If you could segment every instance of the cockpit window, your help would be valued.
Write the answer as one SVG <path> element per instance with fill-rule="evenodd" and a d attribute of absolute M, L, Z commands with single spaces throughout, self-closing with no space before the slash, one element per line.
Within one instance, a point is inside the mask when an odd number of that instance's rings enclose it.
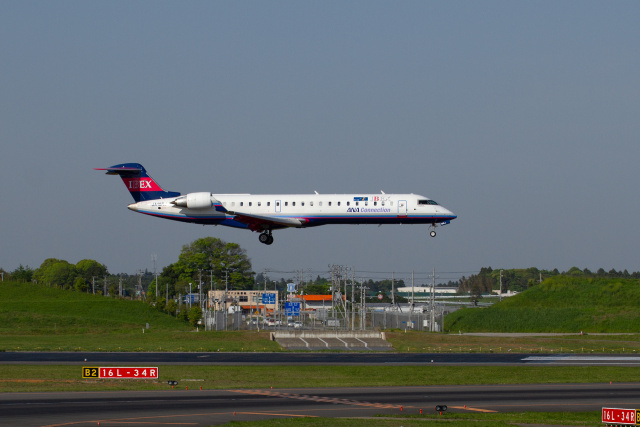
<path fill-rule="evenodd" d="M 419 199 L 421 200 L 418 200 L 418 205 L 439 205 L 433 200 L 423 199 Z"/>

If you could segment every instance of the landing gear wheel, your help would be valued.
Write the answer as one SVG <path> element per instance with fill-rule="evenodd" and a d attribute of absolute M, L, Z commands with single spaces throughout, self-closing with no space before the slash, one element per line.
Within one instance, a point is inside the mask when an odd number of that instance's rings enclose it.
<path fill-rule="evenodd" d="M 274 239 L 271 233 L 269 232 L 264 232 L 259 235 L 259 241 L 264 244 L 269 245 L 270 245 L 273 243 Z"/>
<path fill-rule="evenodd" d="M 437 231 L 434 230 L 430 231 L 430 235 L 431 237 L 435 237 L 436 236 L 436 232 Z"/>

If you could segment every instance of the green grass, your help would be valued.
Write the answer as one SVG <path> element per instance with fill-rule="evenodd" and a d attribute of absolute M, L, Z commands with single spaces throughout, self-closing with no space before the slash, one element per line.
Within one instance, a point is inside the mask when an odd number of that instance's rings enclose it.
<path fill-rule="evenodd" d="M 436 414 L 410 415 L 399 415 L 392 417 L 386 415 L 376 418 L 359 419 L 355 418 L 334 419 L 330 418 L 287 418 L 246 422 L 231 422 L 223 425 L 228 426 L 251 427 L 255 426 L 276 427 L 302 426 L 307 427 L 348 427 L 369 426 L 384 427 L 391 426 L 395 427 L 399 425 L 406 426 L 444 425 L 451 427 L 465 427 L 471 425 L 478 427 L 501 426 L 510 426 L 526 424 L 533 424 L 587 426 L 600 425 L 601 413 L 597 411 L 576 413 L 562 412 L 521 412 L 481 414 L 475 413 L 471 414 L 445 413 L 441 416 Z"/>
<path fill-rule="evenodd" d="M 158 311 L 149 305 L 141 302 L 107 297 L 57 289 L 31 283 L 2 282 L 0 286 L 0 335 L 23 335 L 109 333 L 128 332 L 142 329 L 148 322 L 155 330 L 178 330 L 187 331 L 191 329 L 187 324 L 173 317 Z"/>
<path fill-rule="evenodd" d="M 588 335 L 530 336 L 481 336 L 416 332 L 387 331 L 386 337 L 396 351 L 406 352 L 437 353 L 505 353 L 509 352 L 522 353 L 614 354 L 640 354 L 640 334 L 608 335 Z"/>
<path fill-rule="evenodd" d="M 30 283 L 3 282 L 0 286 L 0 351 L 214 351 L 281 351 L 280 347 L 269 339 L 269 333 L 243 332 L 196 332 L 195 328 L 142 302 L 112 298 L 57 289 Z M 151 329 L 145 329 L 147 322 Z"/>
<path fill-rule="evenodd" d="M 92 380 L 82 379 L 82 366 L 97 366 L 90 361 L 81 365 L 0 365 L 0 392 L 127 390 L 167 390 L 167 380 L 179 380 L 178 388 L 228 389 L 250 389 L 328 387 L 422 386 L 431 385 L 582 383 L 640 382 L 640 370 L 632 367 L 574 366 L 567 367 L 549 366 L 506 366 L 502 367 L 484 366 L 334 366 L 259 366 L 175 365 L 159 366 L 159 380 Z M 185 379 L 196 379 L 201 381 L 182 381 Z"/>
<path fill-rule="evenodd" d="M 181 331 L 162 330 L 158 331 L 153 329 L 142 332 L 141 328 L 131 332 L 110 332 L 81 334 L 29 335 L 0 335 L 0 351 L 75 351 L 172 352 L 261 352 L 265 351 L 272 352 L 283 350 L 275 341 L 270 341 L 268 333 L 244 332 L 195 332 L 195 330 Z"/>
<path fill-rule="evenodd" d="M 381 427 L 396 427 L 401 426 L 405 427 L 424 426 L 439 424 L 443 424 L 449 427 L 465 427 L 469 426 L 469 421 L 449 421 L 449 417 L 442 417 L 440 421 L 422 419 L 418 420 L 404 418 L 400 419 L 396 418 L 389 419 L 379 418 L 374 419 L 370 418 L 364 418 L 360 419 L 350 418 L 335 419 L 329 418 L 287 418 L 246 422 L 230 422 L 222 426 L 254 427 L 277 427 L 299 426 L 308 427 L 366 427 L 370 426 Z M 478 427 L 498 427 L 511 426 L 512 424 L 497 421 L 473 421 L 473 426 Z"/>
<path fill-rule="evenodd" d="M 456 311 L 445 318 L 445 330 L 453 332 L 461 331 L 466 332 L 615 332 L 634 333 L 640 332 L 640 311 L 636 310 L 640 302 L 640 279 L 600 279 L 554 276 L 542 283 L 518 295 L 508 298 L 488 308 L 481 309 L 469 308 Z"/>

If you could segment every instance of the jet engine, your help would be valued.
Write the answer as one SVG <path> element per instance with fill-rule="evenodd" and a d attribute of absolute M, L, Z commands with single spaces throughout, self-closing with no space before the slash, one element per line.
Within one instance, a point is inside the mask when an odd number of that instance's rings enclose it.
<path fill-rule="evenodd" d="M 212 200 L 214 200 L 211 193 L 207 192 L 200 192 L 196 193 L 190 193 L 184 196 L 178 198 L 171 202 L 173 205 L 180 207 L 185 207 L 191 209 L 202 209 L 209 208 L 213 205 Z"/>

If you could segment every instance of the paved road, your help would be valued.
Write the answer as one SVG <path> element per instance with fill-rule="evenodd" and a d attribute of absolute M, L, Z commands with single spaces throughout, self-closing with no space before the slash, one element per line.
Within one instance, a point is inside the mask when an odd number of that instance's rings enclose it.
<path fill-rule="evenodd" d="M 433 412 L 435 405 L 446 404 L 451 412 L 557 411 L 598 411 L 604 406 L 627 408 L 637 408 L 640 402 L 640 384 L 578 384 L 465 386 L 391 387 L 326 389 L 196 390 L 181 390 L 134 392 L 16 393 L 0 393 L 0 425 L 43 426 L 95 426 L 99 422 L 101 426 L 126 425 L 154 425 L 158 424 L 203 426 L 219 424 L 234 420 L 255 420 L 290 417 L 366 417 L 380 414 L 419 413 L 420 409 Z M 594 419 L 594 425 L 599 424 L 600 419 Z"/>
<path fill-rule="evenodd" d="M 503 354 L 475 353 L 128 353 L 106 352 L 102 353 L 82 352 L 0 352 L 0 364 L 86 364 L 158 364 L 162 365 L 177 364 L 214 364 L 263 365 L 267 364 L 284 365 L 300 364 L 307 365 L 315 364 L 324 365 L 349 365 L 353 364 L 368 365 L 405 365 L 418 364 L 481 365 L 485 364 L 496 365 L 546 364 L 567 365 L 611 365 L 640 366 L 640 356 L 626 355 L 611 356 L 607 355 L 533 354 L 525 354 L 507 353 Z"/>

